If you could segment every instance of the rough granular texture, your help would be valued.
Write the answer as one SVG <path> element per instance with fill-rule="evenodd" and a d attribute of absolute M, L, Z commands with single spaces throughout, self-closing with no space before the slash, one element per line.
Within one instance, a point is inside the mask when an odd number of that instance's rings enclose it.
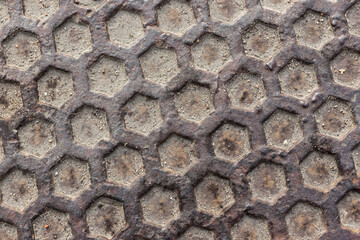
<path fill-rule="evenodd" d="M 215 240 L 360 239 L 360 56 L 360 0 L 0 0 L 0 240 L 30 239 L 95 240 Z"/>

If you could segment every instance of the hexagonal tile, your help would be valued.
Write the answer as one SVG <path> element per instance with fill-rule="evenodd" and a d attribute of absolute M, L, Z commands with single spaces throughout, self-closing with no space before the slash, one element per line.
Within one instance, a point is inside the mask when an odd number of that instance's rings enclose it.
<path fill-rule="evenodd" d="M 316 151 L 309 154 L 300 164 L 300 168 L 304 183 L 304 185 L 308 187 L 317 189 L 317 190 L 326 192 L 330 190 L 336 183 L 339 177 L 338 167 L 334 155 L 329 154 Z"/>
<path fill-rule="evenodd" d="M 130 130 L 143 134 L 147 135 L 161 125 L 163 121 L 162 118 L 159 104 L 159 100 L 155 99 L 152 99 L 148 97 L 143 95 L 137 94 L 125 105 L 123 110 L 125 114 L 125 127 Z"/>
<path fill-rule="evenodd" d="M 38 192 L 35 175 L 32 173 L 18 169 L 14 169 L 5 175 L 5 176 L 0 182 L 0 191 L 2 198 L 1 205 L 3 206 L 12 208 L 16 210 L 21 211 L 25 210 L 30 204 L 36 200 L 38 196 Z"/>
<path fill-rule="evenodd" d="M 288 189 L 286 183 L 285 172 L 282 166 L 277 164 L 269 163 L 262 163 L 251 171 L 248 175 L 249 183 L 253 199 L 260 200 L 266 202 L 270 204 L 275 204 L 277 200 L 285 194 Z"/>
<path fill-rule="evenodd" d="M 0 0 L 0 28 L 2 28 L 9 20 L 10 19 L 8 9 L 7 0 Z"/>
<path fill-rule="evenodd" d="M 157 18 L 159 27 L 161 31 L 168 32 L 172 33 L 176 35 L 181 35 L 185 33 L 185 32 L 196 24 L 196 20 L 194 16 L 192 8 L 189 1 L 183 0 L 169 0 L 171 1 L 164 3 L 166 4 L 161 5 L 157 11 Z"/>
<path fill-rule="evenodd" d="M 192 166 L 198 162 L 198 159 L 196 154 L 195 147 L 193 142 L 183 137 L 173 134 L 162 143 L 160 145 L 158 148 L 161 164 L 164 169 L 174 172 L 177 174 L 185 174 Z"/>
<path fill-rule="evenodd" d="M 56 47 L 56 51 L 60 54 L 64 54 L 74 58 L 79 58 L 83 54 L 92 50 L 92 42 L 90 30 L 88 25 L 79 20 L 74 17 L 74 18 L 66 20 L 65 22 L 55 29 L 54 34 L 55 41 Z"/>
<path fill-rule="evenodd" d="M 18 238 L 17 228 L 13 225 L 9 224 L 5 222 L 0 222 L 0 239 L 3 240 L 17 240 Z"/>
<path fill-rule="evenodd" d="M 89 8 L 97 8 L 102 4 L 106 2 L 106 0 L 74 0 L 74 3 L 80 6 L 80 7 Z"/>
<path fill-rule="evenodd" d="M 339 212 L 340 220 L 342 227 L 349 229 L 358 233 L 360 232 L 360 193 L 358 192 L 352 191 L 348 193 L 347 193 L 345 197 L 343 197 L 342 201 L 341 199 L 337 205 L 337 207 Z"/>
<path fill-rule="evenodd" d="M 268 224 L 266 220 L 253 217 L 249 215 L 245 215 L 232 227 L 231 232 L 231 236 L 233 240 L 240 239 L 266 240 L 270 240 L 271 236 L 268 228 Z"/>
<path fill-rule="evenodd" d="M 99 141 L 103 140 L 107 141 L 111 138 L 107 121 L 106 113 L 104 110 L 88 106 L 82 106 L 71 118 L 71 124 L 73 135 L 74 141 L 87 147 L 94 147 Z"/>
<path fill-rule="evenodd" d="M 111 97 L 125 86 L 128 81 L 128 78 L 125 70 L 125 66 L 124 61 L 119 60 L 106 56 L 101 56 L 96 62 L 89 67 L 88 71 L 90 90 L 96 93 L 98 93 L 106 96 Z"/>
<path fill-rule="evenodd" d="M 43 213 L 34 219 L 32 223 L 35 237 L 35 240 L 51 239 L 64 240 L 72 239 L 73 235 L 72 234 L 71 228 L 69 224 L 69 214 L 61 212 L 57 210 L 49 208 Z"/>
<path fill-rule="evenodd" d="M 49 104 L 59 108 L 66 102 L 71 98 L 74 93 L 72 74 L 68 72 L 59 69 L 51 68 L 46 71 L 42 77 L 38 81 L 38 85 L 39 101 L 45 104 Z"/>
<path fill-rule="evenodd" d="M 20 150 L 22 154 L 28 155 L 32 155 L 36 157 L 41 158 L 45 156 L 47 152 L 56 146 L 56 142 L 54 124 L 48 121 L 40 119 L 38 119 L 27 123 L 23 126 L 19 128 L 18 133 L 19 138 L 20 142 Z"/>
<path fill-rule="evenodd" d="M 20 88 L 18 85 L 6 82 L 0 82 L 0 110 L 1 108 L 0 114 L 0 118 L 4 119 L 8 119 L 9 118 L 23 106 L 23 105 Z"/>
<path fill-rule="evenodd" d="M 319 239 L 326 231 L 326 227 L 323 219 L 323 215 L 322 210 L 318 208 L 306 203 L 298 203 L 286 214 L 285 220 L 287 227 L 288 231 L 289 239 L 294 240 L 302 239 L 311 240 Z"/>
<path fill-rule="evenodd" d="M 197 40 L 191 48 L 191 50 L 194 67 L 202 70 L 211 72 L 216 73 L 220 71 L 225 64 L 229 62 L 232 58 L 230 54 L 229 46 L 227 42 L 224 38 L 217 36 L 213 34 L 205 34 Z"/>
<path fill-rule="evenodd" d="M 66 156 L 66 157 L 62 159 L 60 163 L 55 166 L 51 171 L 54 187 L 54 193 L 58 195 L 63 195 L 67 197 L 73 198 L 77 198 L 84 190 L 90 187 L 91 183 L 89 169 L 88 165 L 86 162 L 70 157 Z"/>
<path fill-rule="evenodd" d="M 106 169 L 107 179 L 115 183 L 124 185 L 128 187 L 132 185 L 136 180 L 144 176 L 145 172 L 144 166 L 142 157 L 139 152 L 130 148 L 120 145 L 114 149 L 111 153 L 104 158 L 105 163 L 106 165 Z"/>
<path fill-rule="evenodd" d="M 218 217 L 235 203 L 235 199 L 234 194 L 231 187 L 231 183 L 227 180 L 218 177 L 213 175 L 207 175 L 195 188 L 195 195 L 197 206 L 199 210 L 213 215 Z"/>
<path fill-rule="evenodd" d="M 171 49 L 160 48 L 155 46 L 153 46 L 143 54 L 139 59 L 144 77 L 146 80 L 162 85 L 166 85 L 176 74 L 180 72 L 177 62 L 177 57 L 175 51 Z"/>
<path fill-rule="evenodd" d="M 163 227 L 167 227 L 172 221 L 176 219 L 180 216 L 179 201 L 177 193 L 174 191 L 166 189 L 161 187 L 156 186 L 153 187 L 140 199 L 143 217 L 146 222 L 153 225 Z"/>
<path fill-rule="evenodd" d="M 126 222 L 124 210 L 123 203 L 115 200 L 104 197 L 101 197 L 88 208 L 86 212 L 86 218 L 89 228 L 89 235 L 92 237 L 98 237 L 102 238 L 111 239 L 122 230 L 126 228 L 127 223 Z"/>
<path fill-rule="evenodd" d="M 259 106 L 265 101 L 266 97 L 266 91 L 264 86 L 263 81 L 261 76 L 245 72 L 243 72 L 238 74 L 234 77 L 226 84 L 226 88 L 232 107 L 238 108 L 250 111 L 252 111 Z"/>
<path fill-rule="evenodd" d="M 344 50 L 331 61 L 331 68 L 333 76 L 335 82 L 339 83 L 339 84 L 354 88 L 356 88 L 360 87 L 360 59 L 359 61 L 360 54 L 349 50 Z"/>
<path fill-rule="evenodd" d="M 296 36 L 297 43 L 304 46 L 315 49 L 315 50 L 319 50 L 334 37 L 334 34 L 331 26 L 329 17 L 326 15 L 311 11 L 308 11 L 304 16 L 297 20 L 294 24 L 294 29 Z"/>
<path fill-rule="evenodd" d="M 251 57 L 257 58 L 261 60 L 268 61 L 281 50 L 282 46 L 281 42 L 278 28 L 274 26 L 261 22 L 257 22 L 249 28 L 243 35 L 243 41 L 245 54 Z"/>
<path fill-rule="evenodd" d="M 352 155 L 356 171 L 358 176 L 360 176 L 360 145 L 359 145 L 352 151 Z"/>
<path fill-rule="evenodd" d="M 210 115 L 210 113 L 215 110 L 210 89 L 196 84 L 188 83 L 184 88 L 175 95 L 174 100 L 177 111 L 181 117 L 187 120 L 198 122 L 200 122 Z"/>
<path fill-rule="evenodd" d="M 23 70 L 27 69 L 35 63 L 41 56 L 41 51 L 37 35 L 29 32 L 22 31 L 18 31 L 12 35 L 8 38 L 2 44 L 6 62 L 7 65 L 11 67 L 17 67 Z"/>
<path fill-rule="evenodd" d="M 351 106 L 348 102 L 338 99 L 329 99 L 316 110 L 314 114 L 318 129 L 319 133 L 340 139 L 344 138 L 356 125 L 353 112 Z"/>
<path fill-rule="evenodd" d="M 280 71 L 278 75 L 282 93 L 291 97 L 300 99 L 304 99 L 310 95 L 313 91 L 317 89 L 318 85 L 317 78 L 314 66 L 298 60 L 292 59 L 289 64 L 288 64 Z"/>
<path fill-rule="evenodd" d="M 42 0 L 23 0 L 24 11 L 25 15 L 29 17 L 34 19 L 45 20 L 55 12 L 59 7 L 59 0 L 48 0 L 44 1 Z"/>
<path fill-rule="evenodd" d="M 296 2 L 298 2 L 298 0 L 262 0 L 260 1 L 263 8 L 267 9 L 281 13 L 285 12 L 288 9 Z"/>
<path fill-rule="evenodd" d="M 273 147 L 282 149 L 289 150 L 299 142 L 303 137 L 303 133 L 301 125 L 299 116 L 296 114 L 290 113 L 286 111 L 281 110 L 277 110 L 265 121 L 263 125 L 265 133 L 267 144 Z"/>
<path fill-rule="evenodd" d="M 215 155 L 222 159 L 234 162 L 239 162 L 243 156 L 247 154 L 251 150 L 250 146 L 248 130 L 244 127 L 230 123 L 225 123 L 218 128 L 212 135 L 212 147 L 213 145 Z"/>
<path fill-rule="evenodd" d="M 358 27 L 360 24 L 360 3 L 358 2 L 354 4 L 345 14 L 347 21 L 349 29 L 349 32 L 352 34 L 360 37 L 360 30 Z"/>
<path fill-rule="evenodd" d="M 245 0 L 208 0 L 209 9 L 210 11 L 210 15 L 214 20 L 218 20 L 222 21 L 226 23 L 233 23 L 241 17 L 246 13 L 246 7 Z"/>
<path fill-rule="evenodd" d="M 116 14 L 107 21 L 107 28 L 110 41 L 117 43 L 126 47 L 130 47 L 140 40 L 145 34 L 142 23 L 141 16 L 137 13 L 124 10 L 119 10 Z"/>
<path fill-rule="evenodd" d="M 215 240 L 214 233 L 213 233 L 210 231 L 197 227 L 192 226 L 183 233 L 178 240 Z"/>

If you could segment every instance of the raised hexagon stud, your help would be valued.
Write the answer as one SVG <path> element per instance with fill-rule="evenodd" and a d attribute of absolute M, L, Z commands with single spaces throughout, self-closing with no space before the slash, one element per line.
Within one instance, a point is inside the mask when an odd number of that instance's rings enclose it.
<path fill-rule="evenodd" d="M 49 151 L 56 146 L 55 131 L 54 124 L 46 120 L 38 119 L 27 123 L 23 126 L 19 128 L 18 133 L 19 138 L 20 142 L 20 150 L 22 154 L 28 155 L 32 155 L 36 157 L 40 158 L 44 157 L 47 153 Z"/>
<path fill-rule="evenodd" d="M 265 121 L 263 125 L 265 133 L 267 143 L 269 146 L 287 150 L 289 150 L 299 142 L 303 137 L 303 133 L 299 117 L 297 114 L 290 113 L 286 111 L 281 110 L 277 110 Z"/>
<path fill-rule="evenodd" d="M 74 92 L 72 74 L 68 72 L 53 68 L 51 68 L 45 72 L 38 81 L 39 102 L 46 104 L 52 105 L 59 108 L 73 96 Z"/>
<path fill-rule="evenodd" d="M 7 0 L 1 0 L 0 3 L 0 28 L 1 28 L 7 23 L 10 18 L 9 16 Z"/>
<path fill-rule="evenodd" d="M 83 54 L 92 50 L 92 43 L 90 30 L 88 25 L 78 20 L 74 16 L 74 18 L 66 20 L 65 22 L 55 29 L 54 34 L 55 39 L 56 51 L 61 54 L 67 55 L 73 58 L 79 58 Z"/>
<path fill-rule="evenodd" d="M 264 86 L 263 81 L 261 76 L 245 72 L 243 72 L 238 74 L 234 77 L 226 84 L 226 88 L 232 107 L 252 111 L 259 106 L 265 101 L 266 97 L 266 91 Z"/>
<path fill-rule="evenodd" d="M 199 210 L 210 214 L 218 217 L 235 203 L 235 199 L 234 194 L 231 187 L 231 183 L 227 180 L 218 177 L 214 175 L 207 175 L 195 188 L 195 195 L 197 206 Z"/>
<path fill-rule="evenodd" d="M 55 166 L 51 171 L 54 188 L 54 193 L 58 195 L 63 195 L 67 197 L 73 198 L 77 198 L 84 190 L 90 187 L 91 183 L 89 169 L 89 167 L 87 163 L 81 160 L 75 159 L 76 158 L 66 156 L 66 157 L 62 159 L 60 163 Z"/>
<path fill-rule="evenodd" d="M 74 141 L 87 147 L 94 147 L 99 141 L 104 140 L 110 140 L 111 136 L 110 137 L 109 127 L 107 121 L 106 113 L 104 110 L 88 106 L 82 106 L 71 118 L 71 123 Z"/>
<path fill-rule="evenodd" d="M 191 50 L 194 67 L 209 72 L 216 73 L 220 71 L 226 63 L 228 63 L 232 58 L 230 54 L 229 46 L 225 39 L 221 37 L 217 36 L 208 33 L 199 38 L 191 48 Z"/>
<path fill-rule="evenodd" d="M 161 166 L 166 170 L 172 171 L 177 174 L 185 174 L 198 160 L 193 142 L 183 137 L 173 134 L 161 144 L 158 148 L 159 156 L 160 156 Z"/>
<path fill-rule="evenodd" d="M 70 225 L 69 224 L 69 214 L 61 212 L 57 210 L 49 208 L 43 213 L 34 219 L 32 223 L 34 232 L 35 240 L 50 239 L 64 240 L 71 239 L 73 237 Z"/>
<path fill-rule="evenodd" d="M 334 58 L 331 62 L 331 68 L 334 80 L 336 83 L 353 88 L 357 88 L 360 87 L 360 54 L 349 50 L 344 50 Z"/>
<path fill-rule="evenodd" d="M 210 231 L 197 227 L 192 226 L 183 233 L 178 240 L 215 240 L 214 233 L 213 233 Z"/>
<path fill-rule="evenodd" d="M 351 106 L 348 102 L 338 99 L 329 99 L 315 111 L 315 118 L 317 125 L 319 133 L 340 139 L 344 138 L 356 125 L 354 118 L 354 114 L 353 114 Z"/>
<path fill-rule="evenodd" d="M 175 51 L 171 49 L 160 48 L 155 46 L 153 46 L 143 54 L 139 59 L 144 77 L 146 80 L 162 85 L 166 85 L 176 74 L 180 72 L 177 62 L 177 57 Z"/>
<path fill-rule="evenodd" d="M 340 220 L 342 227 L 349 229 L 356 232 L 356 233 L 360 233 L 360 193 L 355 191 L 351 191 L 344 197 L 338 202 L 337 207 L 339 212 Z"/>
<path fill-rule="evenodd" d="M 0 118 L 5 119 L 7 119 L 14 115 L 23 105 L 20 89 L 18 85 L 6 82 L 0 82 Z"/>
<path fill-rule="evenodd" d="M 162 118 L 159 104 L 159 100 L 147 97 L 143 95 L 137 94 L 124 106 L 123 110 L 125 114 L 125 127 L 130 130 L 132 130 L 141 134 L 147 135 L 158 127 L 163 122 Z"/>
<path fill-rule="evenodd" d="M 130 148 L 120 145 L 114 149 L 111 153 L 104 158 L 106 166 L 106 172 L 108 181 L 114 182 L 115 183 L 124 185 L 127 187 L 131 186 L 136 180 L 144 176 L 145 172 L 143 161 L 142 157 L 139 152 Z"/>
<path fill-rule="evenodd" d="M 317 190 L 326 192 L 330 190 L 338 180 L 339 176 L 338 168 L 336 163 L 335 156 L 325 153 L 315 151 L 307 155 L 300 165 L 300 168 L 304 183 L 304 185 L 308 187 L 317 189 Z"/>
<path fill-rule="evenodd" d="M 268 224 L 266 220 L 257 218 L 254 217 L 249 215 L 245 215 L 232 227 L 231 232 L 232 239 L 243 239 L 266 240 L 270 240 L 271 236 L 268 228 Z"/>
<path fill-rule="evenodd" d="M 194 16 L 192 8 L 189 1 L 185 0 L 171 0 L 160 6 L 157 11 L 157 16 L 159 28 L 163 31 L 172 33 L 176 35 L 181 35 L 185 33 L 185 32 L 196 24 L 196 20 Z"/>
<path fill-rule="evenodd" d="M 107 0 L 74 0 L 74 3 L 80 6 L 80 7 L 89 8 L 93 8 L 93 9 L 98 7 Z"/>
<path fill-rule="evenodd" d="M 289 239 L 294 240 L 302 239 L 313 240 L 319 239 L 326 231 L 326 228 L 324 223 L 322 210 L 318 208 L 306 203 L 297 203 L 286 215 L 285 220 L 287 227 Z"/>
<path fill-rule="evenodd" d="M 38 192 L 35 175 L 29 172 L 18 169 L 14 169 L 5 175 L 5 176 L 0 182 L 1 204 L 1 205 L 5 207 L 9 207 L 16 210 L 21 211 L 25 210 L 30 204 L 36 200 L 38 196 Z"/>
<path fill-rule="evenodd" d="M 18 31 L 12 35 L 8 38 L 2 44 L 6 62 L 7 65 L 13 67 L 17 67 L 23 70 L 27 69 L 35 63 L 41 56 L 41 51 L 37 35 L 29 32 L 22 31 Z"/>
<path fill-rule="evenodd" d="M 142 23 L 140 15 L 137 13 L 124 10 L 119 10 L 116 14 L 107 21 L 107 28 L 110 41 L 111 41 L 126 47 L 130 47 L 140 40 L 145 34 Z"/>
<path fill-rule="evenodd" d="M 25 15 L 31 18 L 36 19 L 45 20 L 55 12 L 59 7 L 59 0 L 49 0 L 45 1 L 41 0 L 23 0 L 24 11 Z"/>
<path fill-rule="evenodd" d="M 257 58 L 261 60 L 267 61 L 271 59 L 275 55 L 279 52 L 282 47 L 282 44 L 280 38 L 279 32 L 277 27 L 267 24 L 261 22 L 257 22 L 249 28 L 243 35 L 243 41 L 245 54 L 248 56 Z"/>
<path fill-rule="evenodd" d="M 5 222 L 0 222 L 0 235 L 2 240 L 17 240 L 18 238 L 17 228 L 13 225 L 9 224 Z"/>
<path fill-rule="evenodd" d="M 206 87 L 191 83 L 188 83 L 181 91 L 176 94 L 174 100 L 177 111 L 181 117 L 187 120 L 194 121 L 199 123 L 203 120 L 210 115 L 210 113 L 214 111 L 214 106 L 212 96 L 210 90 Z"/>
<path fill-rule="evenodd" d="M 286 183 L 285 172 L 282 166 L 276 164 L 270 163 L 262 163 L 251 171 L 248 175 L 249 183 L 252 195 L 254 199 L 266 202 L 270 204 L 275 204 L 278 199 L 285 194 L 288 189 Z"/>
<path fill-rule="evenodd" d="M 232 24 L 233 23 L 246 13 L 246 7 L 245 0 L 208 0 L 208 3 L 211 17 L 215 20 L 219 20 L 228 23 Z"/>
<path fill-rule="evenodd" d="M 140 199 L 143 216 L 144 219 L 147 223 L 164 228 L 168 226 L 172 221 L 176 219 L 180 216 L 179 201 L 177 193 L 171 190 L 156 186 L 153 187 Z"/>
<path fill-rule="evenodd" d="M 0 138 L 0 163 L 4 160 L 5 156 L 4 147 L 3 141 L 1 135 Z"/>
<path fill-rule="evenodd" d="M 88 71 L 90 90 L 97 93 L 110 97 L 114 96 L 114 94 L 121 90 L 125 86 L 128 81 L 127 75 L 125 69 L 125 65 L 123 61 L 113 58 L 106 56 L 101 56 L 98 60 L 89 67 Z"/>
<path fill-rule="evenodd" d="M 316 74 L 313 64 L 307 64 L 303 62 L 298 60 L 292 59 L 289 64 L 284 67 L 279 73 L 278 75 L 282 93 L 288 96 L 300 99 L 304 99 L 310 95 L 313 91 L 317 89 L 318 85 Z"/>
<path fill-rule="evenodd" d="M 230 123 L 225 123 L 218 128 L 212 135 L 212 144 L 214 151 L 215 155 L 222 159 L 233 162 L 239 162 L 243 156 L 247 154 L 251 150 L 250 146 L 248 130 L 244 127 Z"/>
<path fill-rule="evenodd" d="M 322 15 L 319 13 L 311 11 L 307 11 L 304 16 L 296 21 L 294 25 L 294 29 L 296 36 L 297 43 L 306 47 L 312 48 L 316 50 L 319 50 L 333 38 L 334 38 L 334 34 L 331 26 L 329 17 L 326 15 Z"/>
<path fill-rule="evenodd" d="M 124 210 L 123 203 L 109 198 L 101 197 L 96 201 L 87 209 L 86 214 L 86 219 L 88 224 L 89 230 L 89 234 L 91 237 L 111 239 L 117 234 L 121 231 L 126 228 L 127 224 L 126 222 Z"/>
<path fill-rule="evenodd" d="M 299 0 L 260 0 L 262 7 L 265 7 L 263 8 L 267 9 L 281 13 L 285 12 L 287 9 L 291 7 L 294 3 L 298 1 Z"/>
<path fill-rule="evenodd" d="M 349 32 L 352 34 L 360 37 L 360 30 L 358 27 L 360 24 L 360 2 L 357 2 L 347 11 L 345 15 L 346 17 L 349 29 Z"/>

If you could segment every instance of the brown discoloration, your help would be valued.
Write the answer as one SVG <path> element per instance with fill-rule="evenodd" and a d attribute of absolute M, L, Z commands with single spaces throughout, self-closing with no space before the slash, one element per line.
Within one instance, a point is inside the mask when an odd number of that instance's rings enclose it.
<path fill-rule="evenodd" d="M 251 41 L 251 48 L 252 48 L 257 51 L 261 53 L 262 54 L 266 53 L 271 43 L 268 39 L 265 39 L 263 35 L 258 35 L 254 37 L 253 38 Z"/>
<path fill-rule="evenodd" d="M 219 149 L 222 153 L 228 156 L 234 157 L 238 156 L 244 151 L 243 148 L 243 144 L 242 139 L 238 136 L 234 135 L 232 132 L 228 131 L 226 132 L 224 132 L 221 137 L 218 141 Z"/>
<path fill-rule="evenodd" d="M 314 232 L 316 228 L 316 225 L 313 223 L 316 221 L 312 215 L 310 214 L 300 214 L 298 215 L 297 215 L 293 221 L 294 221 L 296 227 L 295 229 L 298 235 L 312 235 Z"/>
<path fill-rule="evenodd" d="M 219 57 L 218 54 L 218 49 L 214 46 L 210 44 L 206 44 L 205 43 L 203 56 L 204 58 L 207 62 L 209 65 L 212 61 L 213 62 Z"/>
<path fill-rule="evenodd" d="M 273 138 L 276 142 L 281 143 L 288 139 L 291 139 L 293 134 L 294 134 L 294 128 L 293 124 L 289 121 L 285 119 L 282 119 L 275 123 L 274 122 L 273 137 Z"/>
<path fill-rule="evenodd" d="M 234 0 L 215 0 L 222 15 L 223 14 L 227 19 L 231 20 L 236 12 L 236 4 Z"/>

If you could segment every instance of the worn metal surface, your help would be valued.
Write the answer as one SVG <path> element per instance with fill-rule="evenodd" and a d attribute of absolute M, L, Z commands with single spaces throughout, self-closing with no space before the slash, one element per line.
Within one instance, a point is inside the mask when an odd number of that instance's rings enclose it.
<path fill-rule="evenodd" d="M 360 151 L 359 145 L 360 97 L 360 2 L 355 0 L 194 0 L 188 1 L 54 0 L 0 0 L 1 77 L 0 88 L 0 129 L 2 150 L 0 154 L 0 239 L 252 239 L 360 239 Z"/>

